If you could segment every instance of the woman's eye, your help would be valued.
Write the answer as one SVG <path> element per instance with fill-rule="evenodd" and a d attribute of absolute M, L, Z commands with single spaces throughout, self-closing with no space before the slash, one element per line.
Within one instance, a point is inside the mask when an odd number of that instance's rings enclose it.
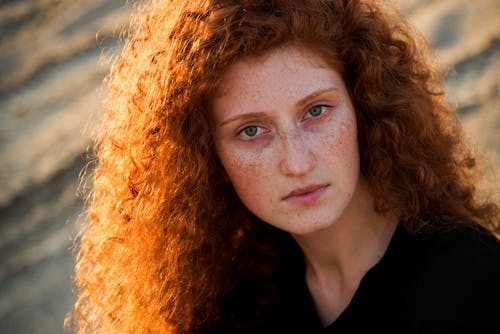
<path fill-rule="evenodd" d="M 242 137 L 244 139 L 250 139 L 262 133 L 262 128 L 258 126 L 247 126 L 238 132 L 238 135 Z"/>
<path fill-rule="evenodd" d="M 325 113 L 328 106 L 324 105 L 317 105 L 310 107 L 305 118 L 315 118 L 320 116 Z"/>
<path fill-rule="evenodd" d="M 245 128 L 244 128 L 242 132 L 249 137 L 252 137 L 256 135 L 258 131 L 258 128 L 255 126 L 250 126 Z"/>

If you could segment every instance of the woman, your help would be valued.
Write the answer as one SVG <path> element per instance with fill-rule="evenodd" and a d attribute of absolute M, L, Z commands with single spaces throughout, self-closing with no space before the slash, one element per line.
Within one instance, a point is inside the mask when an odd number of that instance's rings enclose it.
<path fill-rule="evenodd" d="M 97 165 L 93 175 L 93 192 L 77 258 L 76 280 L 80 293 L 74 312 L 78 332 L 129 333 L 216 333 L 357 332 L 367 328 L 375 332 L 411 333 L 492 332 L 499 303 L 500 245 L 489 231 L 498 232 L 498 211 L 495 203 L 480 200 L 474 186 L 477 168 L 452 111 L 444 104 L 440 86 L 441 74 L 430 66 L 421 41 L 402 18 L 374 1 L 270 1 L 154 1 L 145 5 L 136 15 L 129 43 L 109 75 L 109 95 L 97 146 Z"/>

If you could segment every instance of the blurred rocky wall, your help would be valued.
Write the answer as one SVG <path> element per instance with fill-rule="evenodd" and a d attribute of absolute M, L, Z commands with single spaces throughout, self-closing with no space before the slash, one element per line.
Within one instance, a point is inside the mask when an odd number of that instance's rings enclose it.
<path fill-rule="evenodd" d="M 90 143 L 89 132 L 83 129 L 92 127 L 95 114 L 99 112 L 104 94 L 101 84 L 108 67 L 102 58 L 110 58 L 116 48 L 120 31 L 127 26 L 132 5 L 122 0 L 26 0 L 0 2 L 0 183 L 1 187 L 0 198 L 0 333 L 62 333 L 65 314 L 70 311 L 75 298 L 72 294 L 71 280 L 73 265 L 71 246 L 78 229 L 75 222 L 82 209 L 82 201 L 77 195 L 78 176 L 85 163 L 86 152 Z"/>

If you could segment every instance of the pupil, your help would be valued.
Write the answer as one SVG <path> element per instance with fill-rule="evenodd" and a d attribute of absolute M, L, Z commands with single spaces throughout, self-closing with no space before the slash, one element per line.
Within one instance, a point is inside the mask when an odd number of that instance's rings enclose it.
<path fill-rule="evenodd" d="M 257 127 L 253 126 L 252 127 L 248 127 L 244 129 L 244 131 L 246 135 L 251 137 L 256 135 L 257 131 Z"/>
<path fill-rule="evenodd" d="M 313 116 L 319 116 L 321 112 L 321 107 L 315 106 L 310 109 L 310 114 Z"/>

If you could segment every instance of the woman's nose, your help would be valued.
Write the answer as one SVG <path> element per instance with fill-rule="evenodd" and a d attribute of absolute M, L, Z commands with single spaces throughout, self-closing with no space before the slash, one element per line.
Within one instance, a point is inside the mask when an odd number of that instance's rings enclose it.
<path fill-rule="evenodd" d="M 280 148 L 282 151 L 279 155 L 281 159 L 280 162 L 280 172 L 287 176 L 303 176 L 309 173 L 314 167 L 316 163 L 315 157 L 310 149 L 309 144 L 298 131 L 291 131 L 291 132 L 280 136 L 281 143 Z"/>

